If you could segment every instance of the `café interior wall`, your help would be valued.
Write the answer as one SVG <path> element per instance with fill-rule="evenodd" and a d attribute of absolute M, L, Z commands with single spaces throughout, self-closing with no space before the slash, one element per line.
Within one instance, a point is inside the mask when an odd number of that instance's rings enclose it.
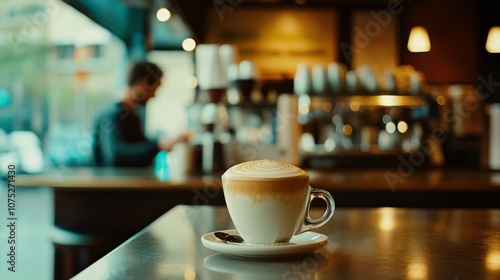
<path fill-rule="evenodd" d="M 370 64 L 376 67 L 383 64 L 410 65 L 425 75 L 427 82 L 434 84 L 472 83 L 477 82 L 477 77 L 480 72 L 479 57 L 484 44 L 479 37 L 479 9 L 482 4 L 477 1 L 454 1 L 450 0 L 438 1 L 422 0 L 424 1 L 404 1 L 402 13 L 393 16 L 389 26 L 382 28 L 382 32 L 372 38 L 368 48 L 362 50 L 358 56 L 353 55 L 351 69 L 363 64 Z M 333 60 L 342 61 L 342 52 L 336 47 L 343 39 L 339 37 L 342 30 L 349 29 L 352 38 L 356 21 L 363 22 L 363 13 L 366 21 L 372 12 L 382 8 L 377 9 L 361 6 L 357 8 L 339 9 L 334 7 L 321 9 L 321 12 L 331 12 L 335 15 L 333 25 L 323 24 L 322 28 L 334 34 L 333 43 L 326 43 L 334 48 Z M 217 27 L 214 29 L 214 22 L 227 29 L 227 26 L 246 26 L 242 16 L 233 17 L 237 15 L 242 15 L 246 11 L 251 11 L 251 7 L 240 7 L 224 14 L 224 18 L 220 19 L 212 9 L 208 9 L 204 43 L 232 43 L 228 40 L 214 39 L 214 30 L 217 32 Z M 424 25 L 428 30 L 432 47 L 430 52 L 424 53 L 412 53 L 408 51 L 406 46 L 410 30 L 415 25 Z M 347 23 L 338 20 L 341 14 L 348 13 L 351 19 L 350 26 L 343 26 Z M 262 12 L 277 11 L 283 12 L 289 8 L 260 8 Z M 292 13 L 298 13 L 309 8 L 297 10 L 291 9 Z M 386 39 L 385 35 L 393 32 L 394 37 Z M 259 30 L 258 25 L 253 30 Z M 386 63 L 388 60 L 395 63 Z"/>
<path fill-rule="evenodd" d="M 243 7 L 219 16 L 214 9 L 208 12 L 205 43 L 214 44 L 233 44 L 239 49 L 239 60 L 250 60 L 256 64 L 261 79 L 293 79 L 297 65 L 301 63 L 305 63 L 311 66 L 315 64 L 326 64 L 336 60 L 338 55 L 337 49 L 332 46 L 338 45 L 338 12 L 333 9 L 316 9 L 306 8 L 302 9 L 282 8 L 255 8 Z"/>
<path fill-rule="evenodd" d="M 222 16 L 211 10 L 208 12 L 204 43 L 225 44 L 232 44 L 238 47 L 240 60 L 252 60 L 259 68 L 262 79 L 292 79 L 298 64 L 304 63 L 310 66 L 317 64 L 326 64 L 333 61 L 345 63 L 352 69 L 356 69 L 361 66 L 370 65 L 381 78 L 385 69 L 393 69 L 400 65 L 400 48 L 399 31 L 400 19 L 398 14 L 390 14 L 389 19 L 384 16 L 380 18 L 374 17 L 374 13 L 390 13 L 383 9 L 363 8 L 351 9 L 347 11 L 334 8 L 321 9 L 315 8 L 304 8 L 300 9 L 286 8 L 264 8 L 242 7 L 226 13 Z M 344 22 L 341 18 L 346 12 L 351 20 Z M 340 37 L 346 28 L 350 36 L 346 38 Z"/>
<path fill-rule="evenodd" d="M 428 83 L 458 83 L 473 84 L 477 83 L 477 78 L 480 72 L 479 59 L 481 51 L 484 47 L 486 37 L 483 39 L 479 37 L 479 12 L 480 1 L 462 1 L 445 0 L 441 1 L 413 1 L 406 4 L 401 17 L 401 63 L 412 65 L 418 70 L 423 72 Z M 418 25 L 422 25 L 427 29 L 431 43 L 431 51 L 422 53 L 412 53 L 407 50 L 406 45 L 411 28 Z"/>
<path fill-rule="evenodd" d="M 351 29 L 363 31 L 363 35 L 360 35 L 353 31 L 351 35 L 351 43 L 356 49 L 350 58 L 352 61 L 351 68 L 356 69 L 364 65 L 370 65 L 378 76 L 379 81 L 383 81 L 384 69 L 394 69 L 399 66 L 399 57 L 400 47 L 398 37 L 398 31 L 399 17 L 394 14 L 387 18 L 387 22 L 380 23 L 375 21 L 371 11 L 365 10 L 354 10 L 352 17 Z M 354 36 L 365 36 L 363 41 L 356 40 Z M 361 44 L 356 44 L 357 42 L 361 42 Z"/>

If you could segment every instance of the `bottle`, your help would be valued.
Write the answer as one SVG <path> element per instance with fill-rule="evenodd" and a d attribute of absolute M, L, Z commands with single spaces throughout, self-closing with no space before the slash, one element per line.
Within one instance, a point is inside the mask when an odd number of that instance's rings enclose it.
<path fill-rule="evenodd" d="M 155 159 L 155 174 L 158 179 L 163 181 L 167 181 L 170 177 L 170 171 L 168 163 L 168 153 L 165 151 L 160 151 L 157 155 Z"/>

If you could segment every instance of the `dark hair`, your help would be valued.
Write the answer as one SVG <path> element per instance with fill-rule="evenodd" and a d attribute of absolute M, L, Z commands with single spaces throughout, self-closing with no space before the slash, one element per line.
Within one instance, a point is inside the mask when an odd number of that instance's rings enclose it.
<path fill-rule="evenodd" d="M 155 64 L 147 61 L 142 61 L 138 62 L 135 62 L 130 69 L 128 76 L 128 85 L 130 86 L 134 85 L 139 82 L 144 81 L 150 85 L 154 84 L 154 82 L 159 82 L 163 75 L 163 73 L 159 67 Z"/>

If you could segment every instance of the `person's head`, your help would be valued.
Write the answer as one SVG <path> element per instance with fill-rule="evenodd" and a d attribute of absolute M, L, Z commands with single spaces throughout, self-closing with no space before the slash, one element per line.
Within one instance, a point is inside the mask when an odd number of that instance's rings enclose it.
<path fill-rule="evenodd" d="M 157 89 L 161 84 L 163 73 L 159 67 L 155 64 L 150 62 L 145 61 L 135 62 L 130 69 L 128 76 L 128 84 L 131 94 L 137 104 L 145 105 L 150 98 L 154 97 Z"/>

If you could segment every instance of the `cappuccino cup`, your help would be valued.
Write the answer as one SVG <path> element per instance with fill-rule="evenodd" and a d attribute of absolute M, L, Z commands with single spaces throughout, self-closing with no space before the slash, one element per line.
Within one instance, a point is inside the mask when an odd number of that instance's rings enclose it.
<path fill-rule="evenodd" d="M 305 171 L 291 164 L 279 161 L 265 159 L 245 162 L 236 165 L 228 169 L 222 176 L 223 191 L 230 216 L 238 232 L 247 243 L 268 244 L 288 242 L 293 236 L 322 226 L 332 217 L 335 209 L 335 203 L 329 192 L 309 186 L 309 176 Z M 310 217 L 309 213 L 311 201 L 316 198 L 323 199 L 326 203 L 326 210 L 320 218 L 314 219 Z"/>

